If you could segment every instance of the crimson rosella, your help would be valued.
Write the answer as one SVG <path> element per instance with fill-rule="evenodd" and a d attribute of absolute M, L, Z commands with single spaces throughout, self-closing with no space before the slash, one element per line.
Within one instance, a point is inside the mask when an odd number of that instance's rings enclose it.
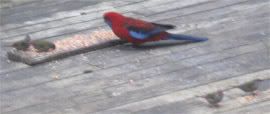
<path fill-rule="evenodd" d="M 125 40 L 133 44 L 138 45 L 146 42 L 162 40 L 170 40 L 168 39 L 177 40 L 186 40 L 194 42 L 199 42 L 209 40 L 206 38 L 202 38 L 185 35 L 179 34 L 174 34 L 166 32 L 166 30 L 173 29 L 175 28 L 175 26 L 166 24 L 160 24 L 151 22 L 147 22 L 142 20 L 136 19 L 129 17 L 127 17 L 121 14 L 114 12 L 108 12 L 103 15 L 105 21 L 111 28 L 115 35 L 119 37 L 120 39 Z"/>

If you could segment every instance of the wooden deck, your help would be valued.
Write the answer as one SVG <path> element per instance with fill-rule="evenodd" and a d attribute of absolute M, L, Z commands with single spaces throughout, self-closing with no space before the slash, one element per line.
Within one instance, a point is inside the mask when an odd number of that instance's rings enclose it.
<path fill-rule="evenodd" d="M 12 2 L 1 0 L 0 14 L 1 23 L 0 38 L 1 42 L 0 91 L 0 104 L 1 114 L 90 114 L 94 113 L 101 114 L 241 114 L 270 114 L 270 87 L 269 80 L 257 97 L 249 101 L 243 97 L 247 94 L 234 86 L 256 79 L 270 80 L 270 1 L 266 0 L 102 0 L 56 0 L 12 0 Z M 78 34 L 85 34 L 102 29 L 110 30 L 102 21 L 102 14 L 107 11 L 117 11 L 127 15 L 156 22 L 177 24 L 177 29 L 170 31 L 176 33 L 181 33 L 209 37 L 209 42 L 183 44 L 179 43 L 157 43 L 147 44 L 142 48 L 134 48 L 128 44 L 123 44 L 102 49 L 34 66 L 29 66 L 22 63 L 12 62 L 7 59 L 6 52 L 10 49 L 5 46 L 13 42 L 24 38 L 25 34 L 29 34 L 35 39 L 55 40 Z M 224 90 L 225 96 L 220 108 L 211 108 L 201 96 L 217 90 Z M 94 71 L 86 74 L 86 70 Z"/>

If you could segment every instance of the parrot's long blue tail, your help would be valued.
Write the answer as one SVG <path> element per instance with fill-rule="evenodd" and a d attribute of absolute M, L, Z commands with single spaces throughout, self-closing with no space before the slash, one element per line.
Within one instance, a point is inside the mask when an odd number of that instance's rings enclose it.
<path fill-rule="evenodd" d="M 179 34 L 169 34 L 168 39 L 179 40 L 188 40 L 194 42 L 199 42 L 206 41 L 209 39 L 207 38 L 196 37 L 192 36 Z"/>

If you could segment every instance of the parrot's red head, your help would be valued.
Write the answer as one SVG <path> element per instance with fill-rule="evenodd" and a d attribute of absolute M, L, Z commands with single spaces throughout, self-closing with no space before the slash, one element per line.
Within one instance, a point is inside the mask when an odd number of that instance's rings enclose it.
<path fill-rule="evenodd" d="M 107 24 L 108 24 L 111 28 L 113 23 L 117 23 L 121 22 L 124 18 L 124 16 L 119 13 L 115 12 L 106 12 L 103 16 L 104 19 Z"/>

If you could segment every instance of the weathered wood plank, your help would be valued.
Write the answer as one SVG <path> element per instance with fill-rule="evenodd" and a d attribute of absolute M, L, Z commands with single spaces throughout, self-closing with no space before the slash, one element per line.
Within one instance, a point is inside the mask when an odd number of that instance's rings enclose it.
<path fill-rule="evenodd" d="M 165 84 L 161 84 L 161 85 L 149 88 L 144 88 L 143 90 L 139 91 L 134 91 L 126 93 L 117 93 L 118 89 L 114 90 L 116 91 L 113 98 L 106 99 L 102 100 L 99 100 L 95 102 L 87 103 L 82 105 L 80 109 L 86 112 L 92 112 L 99 111 L 116 106 L 120 106 L 124 104 L 127 104 L 145 99 L 165 94 L 172 92 L 173 89 L 179 88 L 179 83 L 181 83 L 182 82 L 178 82 L 174 81 L 176 82 L 172 82 Z M 216 81 L 217 77 L 224 77 L 224 75 L 219 75 L 219 76 L 211 74 L 207 74 L 207 76 L 205 77 L 200 77 L 202 78 L 206 78 L 202 80 L 195 80 L 198 81 L 202 84 L 203 83 L 208 83 L 203 81 L 203 80 L 207 80 L 206 77 L 212 77 L 211 81 Z M 185 89 L 189 87 L 187 86 L 196 86 L 196 84 L 194 85 L 194 81 L 190 80 L 185 80 L 185 79 L 183 80 L 188 82 L 186 83 L 184 85 L 182 80 L 183 87 L 182 89 Z M 225 71 L 220 71 L 220 73 L 224 73 L 229 74 L 227 73 L 231 71 L 223 72 Z M 87 106 L 91 106 L 91 108 L 86 108 Z M 232 76 L 236 76 L 234 75 L 229 75 Z M 216 77 L 215 78 L 215 79 L 212 78 Z M 182 90 L 181 89 L 177 89 L 180 90 Z"/>
<path fill-rule="evenodd" d="M 143 80 L 156 77 L 156 75 L 164 75 L 168 73 L 171 73 L 189 69 L 190 68 L 198 66 L 198 70 L 199 69 L 201 69 L 205 71 L 203 72 L 194 72 L 195 74 L 200 73 L 211 72 L 220 69 L 220 67 L 216 66 L 209 66 L 205 68 L 201 67 L 199 67 L 201 65 L 203 66 L 204 64 L 211 63 L 228 59 L 232 57 L 246 53 L 252 52 L 252 49 L 250 48 L 258 47 L 253 45 L 254 46 L 249 45 L 251 46 L 245 46 L 237 48 L 232 48 L 235 50 L 228 50 L 207 55 L 197 56 L 199 57 L 194 57 L 183 59 L 180 61 L 176 60 L 175 62 L 167 63 L 169 64 L 164 64 L 150 68 L 150 69 L 145 69 L 146 72 L 138 71 L 127 73 L 129 74 L 123 74 L 122 76 L 113 78 L 111 79 L 118 79 L 119 81 L 120 82 L 125 81 L 127 84 L 128 80 L 131 80 L 136 81 Z M 146 80 L 149 85 L 160 82 L 166 81 L 168 80 L 159 79 L 161 80 L 155 81 Z M 128 89 L 124 89 L 122 90 L 129 91 Z M 262 47 L 259 49 L 258 50 L 262 49 Z M 109 88 L 108 91 L 111 91 Z M 156 73 L 153 72 L 156 71 Z M 189 73 L 188 70 L 187 73 Z M 127 76 L 125 77 L 124 75 L 125 75 Z M 121 83 L 117 83 L 120 84 L 122 84 Z"/>
<path fill-rule="evenodd" d="M 136 0 L 132 1 L 109 1 L 107 2 L 101 1 L 101 3 L 95 4 L 91 4 L 91 1 L 89 1 L 91 6 L 87 6 L 88 4 L 83 4 L 87 7 L 79 9 L 70 11 L 65 11 L 51 12 L 51 15 L 49 16 L 44 17 L 40 19 L 38 17 L 37 19 L 25 20 L 27 21 L 23 23 L 13 24 L 7 24 L 3 25 L 3 30 L 6 31 L 14 30 L 26 27 L 30 27 L 37 24 L 41 24 L 50 23 L 56 21 L 65 21 L 65 19 L 80 17 L 80 13 L 83 12 L 87 14 L 89 14 L 95 12 L 95 14 L 98 14 L 98 11 L 112 10 L 117 10 L 114 8 L 116 8 L 120 5 L 132 5 L 132 3 L 136 3 L 142 1 L 140 0 Z M 62 5 L 59 6 L 65 6 L 65 4 L 58 3 Z M 30 8 L 27 9 L 31 9 L 31 6 Z M 36 7 L 35 5 L 34 9 Z M 38 10 L 37 13 L 39 13 Z M 103 12 L 99 13 L 102 14 L 102 13 Z M 83 0 L 82 2 L 84 2 Z M 55 7 L 54 5 L 53 7 Z M 51 9 L 53 9 L 52 7 Z M 41 15 L 40 13 L 39 15 Z"/>
<path fill-rule="evenodd" d="M 11 13 L 7 11 L 7 14 L 3 14 L 3 16 L 2 23 L 5 24 L 11 23 L 9 24 L 16 23 L 14 24 L 24 22 L 28 20 L 32 20 L 40 18 L 49 16 L 57 12 L 74 10 L 77 9 L 89 6 L 90 5 L 99 3 L 101 1 L 82 1 L 62 0 L 63 1 L 51 2 L 46 5 L 46 0 L 44 6 L 41 6 L 44 4 L 40 4 L 33 7 L 29 7 L 24 9 L 18 9 L 16 12 L 18 13 Z M 70 6 L 71 7 L 66 7 L 66 6 Z M 23 11 L 20 11 L 21 10 Z M 19 19 L 16 19 L 17 18 Z"/>
<path fill-rule="evenodd" d="M 94 21 L 99 17 L 101 17 L 102 16 L 97 14 L 99 13 L 93 13 L 85 15 L 81 15 L 80 17 L 79 11 L 77 15 L 78 16 L 76 16 L 69 18 L 62 19 L 48 22 L 47 23 L 37 24 L 30 26 L 23 27 L 19 28 L 17 28 L 13 30 L 4 31 L 7 37 L 3 37 L 2 39 L 12 38 L 18 36 L 25 36 L 25 34 L 29 34 L 37 32 L 44 31 L 48 29 L 58 28 L 66 26 L 74 25 L 80 23 L 82 23 L 90 21 Z M 97 12 L 99 12 L 98 10 Z M 102 14 L 101 12 L 100 14 Z"/>
<path fill-rule="evenodd" d="M 206 30 L 207 33 L 216 34 L 221 31 L 223 31 L 229 29 L 234 29 L 240 26 L 244 26 L 248 27 L 250 25 L 247 23 L 255 23 L 258 21 L 254 21 L 260 17 L 265 18 L 266 20 L 262 21 L 266 24 L 270 23 L 266 21 L 269 16 L 269 12 L 263 12 L 266 10 L 270 8 L 264 3 L 253 5 L 249 3 L 248 6 L 244 7 L 247 9 L 243 9 L 241 10 L 237 8 L 242 6 L 238 5 L 229 7 L 227 7 L 232 9 L 229 9 L 225 8 L 202 13 L 176 17 L 169 20 L 173 23 L 176 23 L 180 25 L 181 30 L 180 32 L 191 30 L 193 29 L 202 30 L 206 29 L 207 31 Z M 250 12 L 261 12 L 259 13 L 248 13 Z M 160 17 L 167 17 L 166 15 L 164 16 L 160 15 Z M 238 26 L 234 26 L 237 22 Z M 246 15 L 240 15 L 240 13 L 244 14 Z M 168 20 L 165 20 L 161 22 L 164 22 Z M 179 33 L 179 30 L 175 31 Z M 224 13 L 219 13 L 219 12 L 223 12 Z M 200 17 L 201 18 L 196 18 L 196 17 Z M 270 30 L 266 30 L 264 31 L 268 31 Z"/>
<path fill-rule="evenodd" d="M 225 112 L 221 113 L 216 113 L 219 114 L 241 114 L 239 113 L 244 114 L 266 114 L 270 113 L 270 108 L 269 110 L 270 105 L 270 101 L 263 101 L 265 102 L 254 103 L 249 106 L 240 108 L 238 109 Z"/>
<path fill-rule="evenodd" d="M 152 108 L 139 111 L 137 111 L 131 114 L 162 114 L 166 113 L 175 114 L 183 113 L 194 114 L 202 113 L 213 114 L 219 114 L 221 113 L 216 113 L 220 110 L 228 110 L 239 109 L 243 109 L 242 112 L 248 113 L 249 111 L 252 112 L 258 112 L 253 114 L 266 114 L 270 112 L 268 111 L 262 107 L 260 106 L 268 106 L 265 104 L 270 104 L 265 102 L 270 99 L 269 96 L 269 91 L 267 92 L 262 92 L 264 93 L 260 96 L 259 96 L 251 101 L 249 101 L 241 96 L 235 99 L 226 101 L 227 100 L 222 100 L 224 101 L 219 104 L 222 105 L 218 108 L 215 108 L 211 107 L 206 103 L 204 99 L 200 98 L 193 98 L 178 102 L 173 102 L 169 104 L 165 105 L 163 105 Z M 253 108 L 253 111 L 251 111 L 251 108 L 245 110 L 245 108 L 243 108 L 247 106 L 250 107 L 250 105 L 255 105 L 253 106 L 258 108 L 258 109 Z M 229 111 L 225 114 L 237 114 L 236 111 Z M 116 112 L 120 112 L 123 110 L 115 110 L 111 111 L 106 111 L 109 113 Z M 127 109 L 124 111 L 128 112 Z M 263 108 L 262 111 L 260 108 Z M 104 114 L 103 112 L 100 114 Z"/>
<path fill-rule="evenodd" d="M 9 0 L 2 0 L 0 1 L 1 3 L 0 10 L 9 10 L 21 7 L 23 7 L 34 4 L 39 3 L 43 0 L 16 0 L 18 1 L 14 0 L 13 1 Z"/>
<path fill-rule="evenodd" d="M 165 113 L 161 111 L 169 111 L 171 106 L 176 106 L 179 107 L 177 109 L 181 108 L 182 109 L 181 106 L 183 106 L 183 110 L 175 110 L 173 110 L 178 112 L 194 113 L 197 111 L 209 111 L 209 113 L 213 111 L 213 109 L 203 110 L 198 110 L 200 109 L 209 107 L 208 106 L 205 102 L 206 101 L 202 102 L 199 100 L 195 103 L 190 104 L 186 102 L 191 102 L 196 101 L 191 99 L 196 99 L 197 96 L 201 96 L 214 92 L 218 90 L 225 90 L 225 92 L 229 89 L 230 89 L 237 85 L 256 79 L 270 79 L 269 74 L 270 74 L 269 70 L 262 70 L 264 71 L 254 72 L 256 73 L 247 74 L 232 78 L 211 83 L 212 84 L 208 84 L 197 86 L 195 87 L 182 90 L 172 93 L 163 95 L 140 101 L 125 105 L 118 107 L 113 108 L 106 111 L 105 112 L 124 111 L 140 113 L 152 113 L 150 112 L 159 113 Z M 227 105 L 220 104 L 223 106 L 221 107 L 227 107 L 224 109 L 228 109 L 228 105 L 230 107 L 227 102 Z M 176 105 L 176 103 L 180 103 L 181 105 Z M 165 106 L 169 104 L 170 107 Z M 158 111 L 159 107 L 161 109 Z M 185 108 L 187 109 L 189 110 L 185 110 Z M 194 105 L 197 104 L 198 102 L 198 105 Z M 219 110 L 221 109 L 216 109 Z"/>
<path fill-rule="evenodd" d="M 160 13 L 154 13 L 148 16 L 146 14 L 146 18 L 148 17 L 154 20 L 168 20 L 179 17 L 183 17 L 195 15 L 199 15 L 203 17 L 220 14 L 222 15 L 232 11 L 237 11 L 245 9 L 248 9 L 258 5 L 262 5 L 262 2 L 265 6 L 267 1 L 267 0 L 252 1 L 242 0 L 233 1 L 225 0 L 217 0 L 219 1 L 208 2 L 210 3 L 201 4 L 193 7 L 189 7 L 181 9 L 173 9 L 172 11 L 168 11 Z M 245 6 L 245 8 L 244 8 L 240 6 Z M 199 18 L 194 18 L 197 19 L 201 19 Z M 219 13 L 222 12 L 224 13 Z M 251 14 L 253 13 L 248 13 Z"/>
<path fill-rule="evenodd" d="M 173 10 L 178 9 L 184 8 L 186 7 L 199 5 L 205 3 L 211 2 L 211 0 L 198 0 L 194 1 L 186 0 L 182 0 L 181 2 L 177 1 L 174 1 L 170 3 L 166 2 L 168 3 L 164 3 L 159 5 L 155 5 L 154 7 L 149 7 L 151 8 L 145 7 L 151 11 L 152 12 L 144 12 L 141 10 L 137 11 L 138 12 L 141 14 L 148 15 L 164 12 L 171 11 L 169 10 L 175 9 Z M 152 14 L 147 14 L 147 13 L 151 13 Z M 138 11 L 142 11 L 140 12 Z"/>
<path fill-rule="evenodd" d="M 196 65 L 185 68 L 185 67 L 178 65 L 164 65 L 164 67 L 154 71 L 152 72 L 163 72 L 161 73 L 143 74 L 143 72 L 139 72 L 131 73 L 131 75 L 127 74 L 125 74 L 118 76 L 114 78 L 108 78 L 107 81 L 105 80 L 101 80 L 106 82 L 104 82 L 94 81 L 94 83 L 89 84 L 86 82 L 81 82 L 85 84 L 83 85 L 88 85 L 89 89 L 93 88 L 90 86 L 95 85 L 95 86 L 99 85 L 99 87 L 105 86 L 107 88 L 104 88 L 105 93 L 109 95 L 110 96 L 114 96 L 118 94 L 123 94 L 138 90 L 139 89 L 148 88 L 146 87 L 152 86 L 156 84 L 161 84 L 164 86 L 166 86 L 166 84 L 162 84 L 164 81 L 175 80 L 173 79 L 177 77 L 176 74 L 174 78 L 167 77 L 169 78 L 162 77 L 158 77 L 156 76 L 158 75 L 162 76 L 163 75 L 167 75 L 167 73 L 171 72 L 175 72 L 178 70 L 182 72 L 182 74 L 189 75 L 193 75 L 201 73 L 202 75 L 203 71 L 200 71 L 196 72 L 193 70 L 191 69 L 195 69 L 197 68 Z M 209 70 L 203 72 L 212 72 L 219 69 L 214 69 L 211 67 L 214 67 L 214 65 L 210 67 L 210 65 L 208 65 L 210 68 L 204 68 L 207 69 L 211 69 L 211 68 L 214 70 Z M 172 71 L 169 69 L 173 67 L 176 67 L 179 68 L 174 71 Z M 83 99 L 82 99 L 77 102 L 87 102 L 87 100 Z M 150 79 L 155 77 L 157 77 L 156 79 L 157 80 L 154 80 Z M 181 73 L 179 72 L 175 73 L 172 74 L 174 74 Z M 88 99 L 91 101 L 93 101 L 93 99 Z M 191 73 L 192 71 L 196 73 Z M 109 88 L 112 86 L 114 88 Z M 140 81 L 140 80 L 144 80 L 145 81 Z M 91 96 L 91 94 L 87 95 L 90 96 Z M 202 68 L 204 66 L 203 64 Z M 118 89 L 115 88 L 119 87 L 118 88 Z M 188 70 L 186 71 L 183 70 Z"/>

